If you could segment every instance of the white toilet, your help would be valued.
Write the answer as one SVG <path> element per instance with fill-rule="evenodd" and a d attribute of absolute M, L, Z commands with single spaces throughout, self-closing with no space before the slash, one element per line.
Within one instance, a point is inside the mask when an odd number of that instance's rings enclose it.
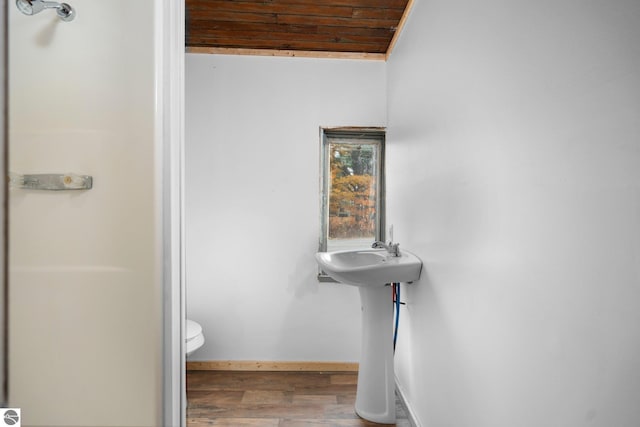
<path fill-rule="evenodd" d="M 205 341 L 201 325 L 194 321 L 186 319 L 186 323 L 185 348 L 186 356 L 189 356 L 203 345 Z"/>

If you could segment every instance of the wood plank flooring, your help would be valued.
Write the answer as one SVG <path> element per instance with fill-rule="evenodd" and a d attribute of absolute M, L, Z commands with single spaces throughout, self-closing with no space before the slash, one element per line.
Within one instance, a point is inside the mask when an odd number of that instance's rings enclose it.
<path fill-rule="evenodd" d="M 357 372 L 301 372 L 229 371 L 187 371 L 187 427 L 219 426 L 238 427 L 291 427 L 324 426 L 346 427 L 357 426 L 381 426 L 361 419 L 355 413 L 354 408 L 357 379 Z M 406 415 L 401 405 L 397 404 L 397 427 L 411 427 Z"/>

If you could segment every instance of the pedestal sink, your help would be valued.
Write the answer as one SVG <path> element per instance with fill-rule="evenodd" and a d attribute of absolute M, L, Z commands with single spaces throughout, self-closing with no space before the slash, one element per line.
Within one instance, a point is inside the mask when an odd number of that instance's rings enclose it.
<path fill-rule="evenodd" d="M 412 282 L 419 279 L 422 266 L 421 260 L 411 252 L 401 250 L 397 257 L 385 250 L 375 249 L 348 250 L 316 253 L 316 261 L 324 272 L 338 282 L 359 287 L 362 309 L 362 342 L 355 408 L 357 414 L 364 419 L 377 423 L 390 424 L 395 423 L 395 389 L 393 355 L 393 315 L 392 292 L 388 284 L 398 282 Z"/>

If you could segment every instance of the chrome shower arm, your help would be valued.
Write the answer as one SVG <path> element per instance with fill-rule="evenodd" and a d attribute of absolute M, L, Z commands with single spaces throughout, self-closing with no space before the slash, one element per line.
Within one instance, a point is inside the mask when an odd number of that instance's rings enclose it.
<path fill-rule="evenodd" d="M 35 0 L 16 0 L 16 6 L 24 15 L 34 15 L 45 9 L 55 9 L 57 14 L 62 20 L 67 22 L 73 20 L 75 16 L 75 12 L 73 8 L 66 3 L 61 3 L 53 1 Z"/>
<path fill-rule="evenodd" d="M 44 9 L 57 9 L 61 7 L 61 4 L 57 2 L 51 1 L 43 1 L 38 3 L 41 4 L 41 10 Z"/>

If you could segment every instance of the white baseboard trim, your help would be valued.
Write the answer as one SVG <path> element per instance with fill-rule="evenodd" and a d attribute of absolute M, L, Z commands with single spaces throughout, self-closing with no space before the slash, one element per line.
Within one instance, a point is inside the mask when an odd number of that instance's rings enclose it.
<path fill-rule="evenodd" d="M 422 427 L 422 425 L 419 421 L 415 413 L 406 398 L 405 392 L 401 386 L 397 377 L 395 377 L 395 383 L 397 394 L 402 405 L 408 416 L 411 427 Z"/>

